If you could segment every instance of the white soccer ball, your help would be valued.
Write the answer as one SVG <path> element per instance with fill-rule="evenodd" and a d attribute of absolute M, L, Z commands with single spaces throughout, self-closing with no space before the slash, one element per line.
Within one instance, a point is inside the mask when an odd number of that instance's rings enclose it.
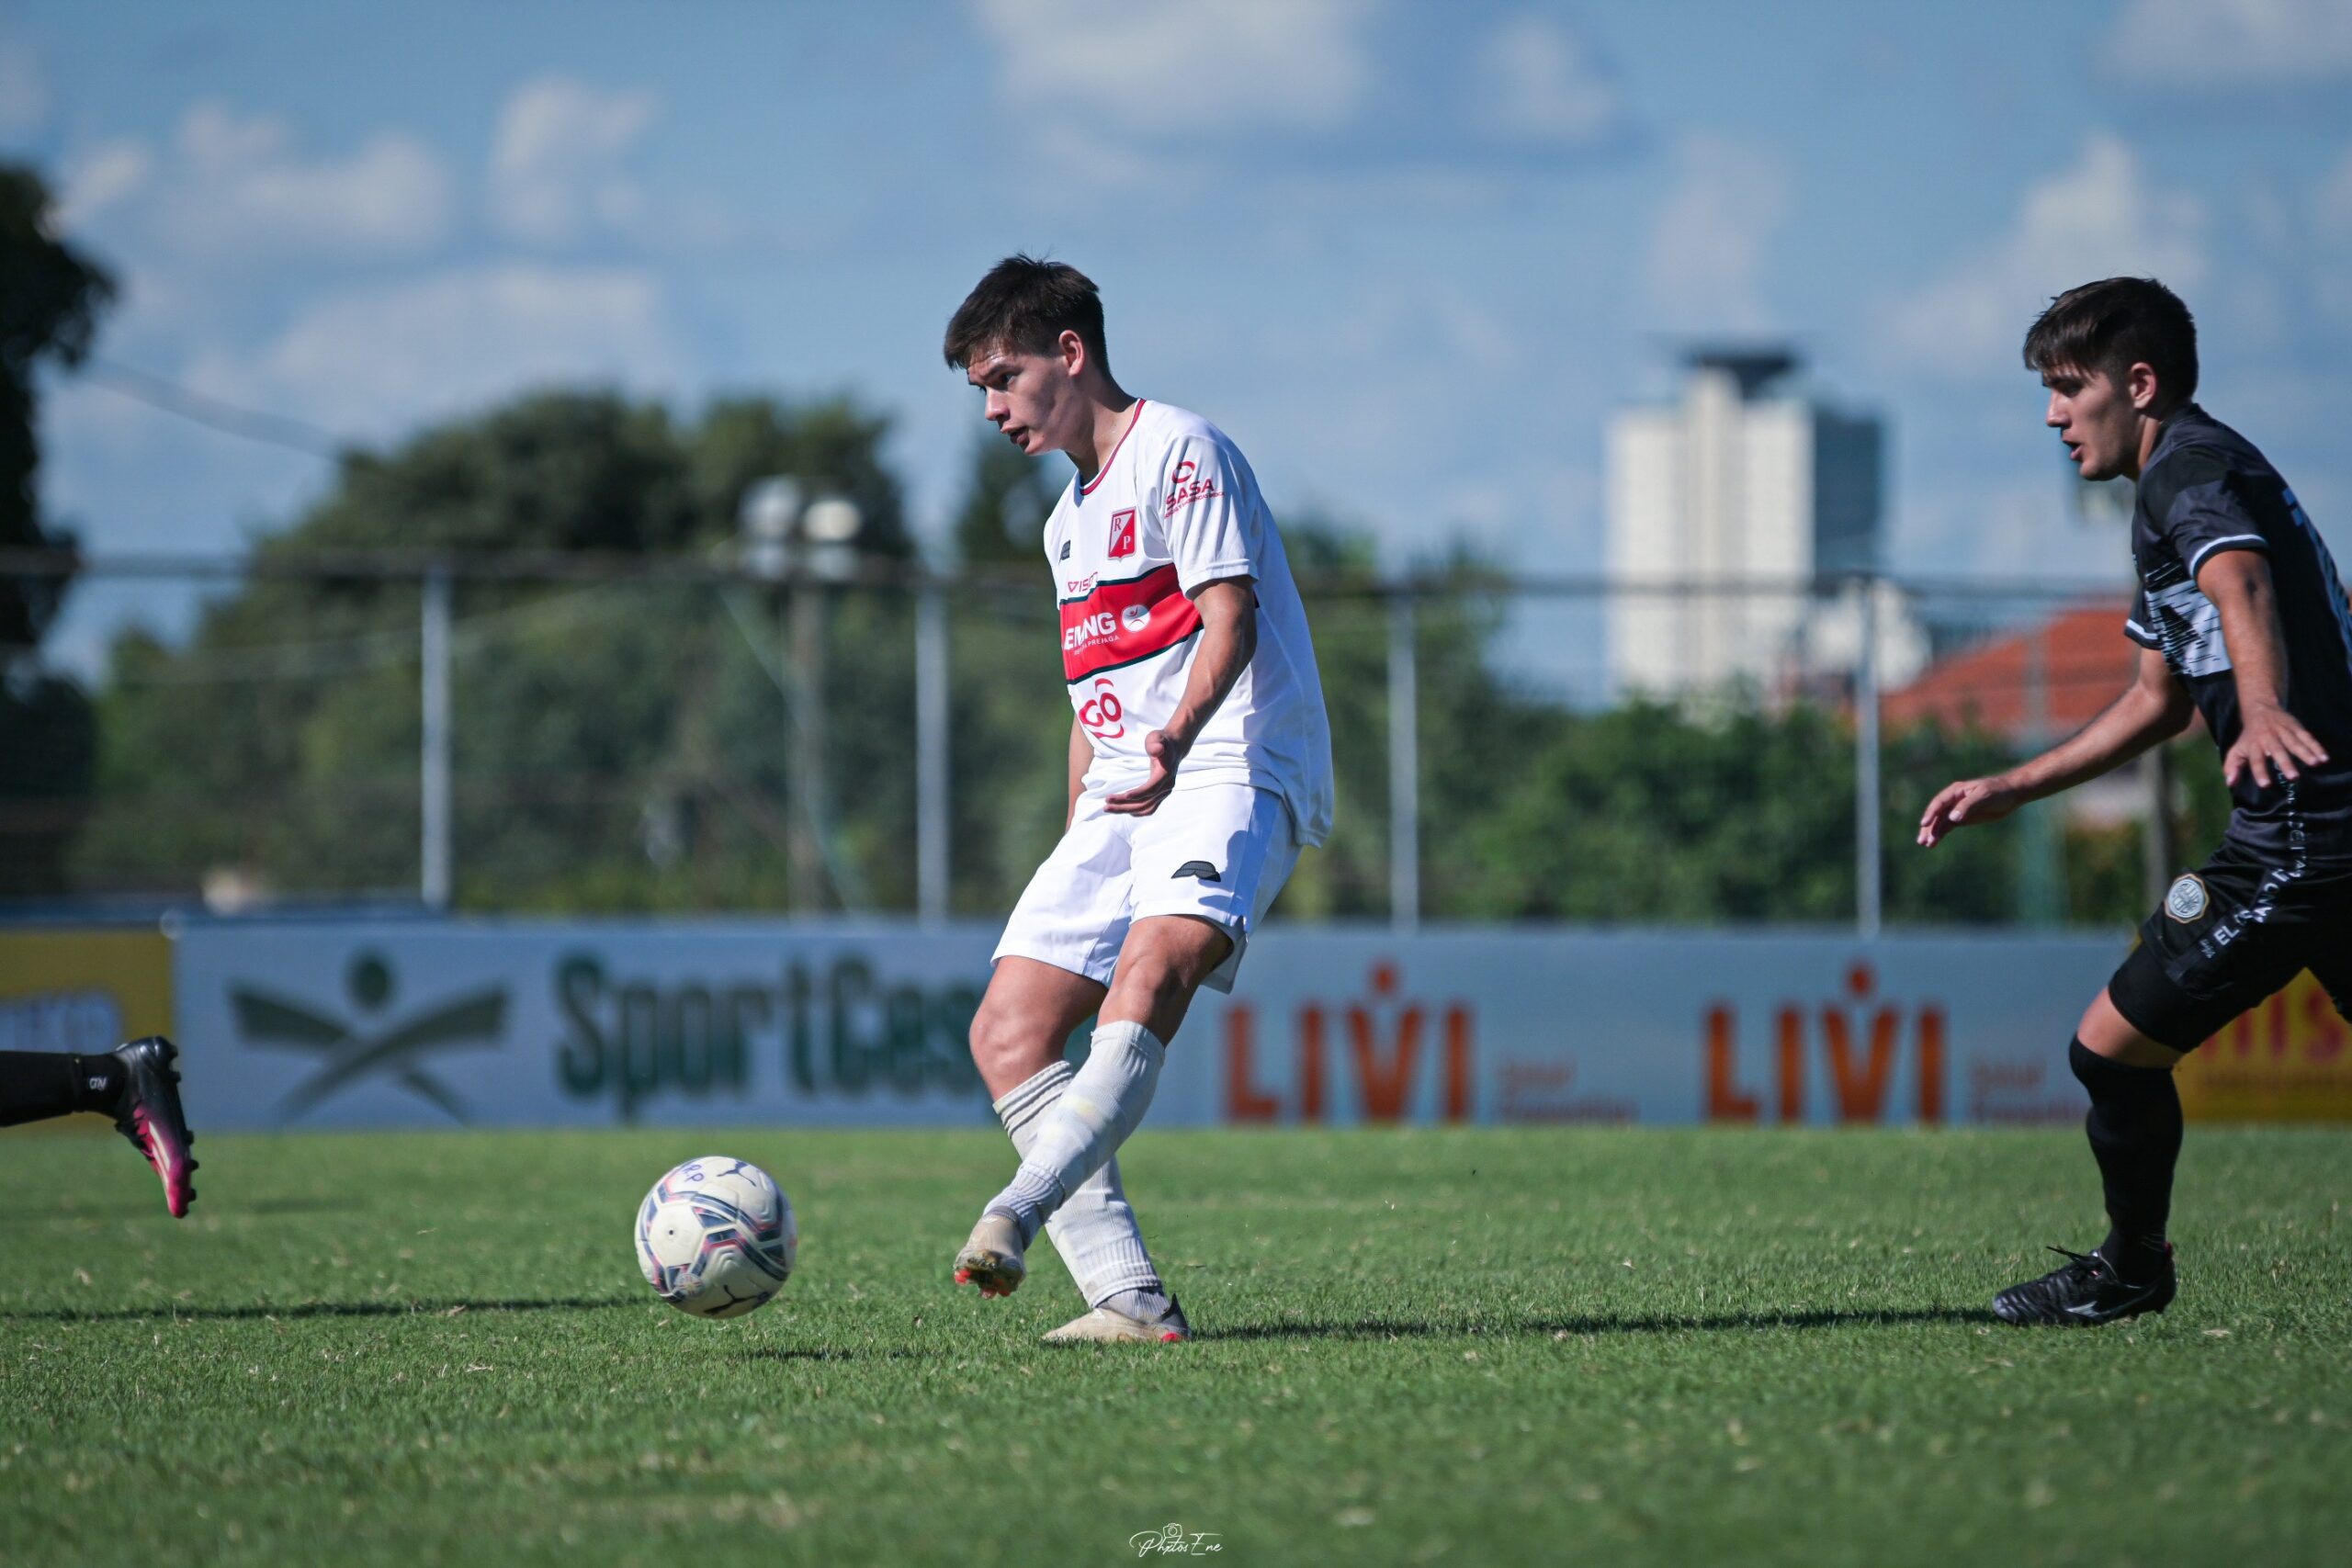
<path fill-rule="evenodd" d="M 767 1173 L 746 1162 L 723 1156 L 706 1156 L 684 1162 L 662 1177 L 647 1195 L 637 1218 L 636 1248 L 642 1273 L 662 1299 L 694 1315 L 717 1319 L 742 1315 L 763 1304 L 782 1288 L 795 1265 L 797 1227 L 788 1199 Z"/>

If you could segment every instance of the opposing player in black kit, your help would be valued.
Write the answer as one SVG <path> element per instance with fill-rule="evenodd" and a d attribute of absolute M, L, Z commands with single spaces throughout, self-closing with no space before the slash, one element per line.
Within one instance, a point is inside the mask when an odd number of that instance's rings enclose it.
<path fill-rule="evenodd" d="M 2085 285 L 2058 297 L 2027 333 L 2023 357 L 2050 390 L 2047 417 L 2086 479 L 2132 478 L 2137 484 L 2132 545 L 2141 590 L 2124 632 L 2142 648 L 2136 682 L 2082 733 L 2002 775 L 1951 784 L 1927 807 L 1917 838 L 1922 846 L 2107 772 L 2202 718 L 2221 751 L 2234 806 L 2222 845 L 2199 871 L 2179 876 L 2141 930 L 2139 942 L 2082 1018 L 2068 1056 L 2091 1101 L 2086 1128 L 2101 1172 L 2110 1231 L 2099 1246 L 2049 1274 L 1999 1292 L 1993 1311 L 2008 1323 L 2081 1326 L 2165 1309 L 2176 1295 L 2175 1265 L 2165 1229 L 2183 1122 L 2172 1068 L 2224 1024 L 2310 968 L 2352 1017 L 2352 611 L 2331 555 L 2284 479 L 2248 441 L 2197 407 L 2195 326 L 2187 307 L 2159 282 L 2124 276 Z"/>
<path fill-rule="evenodd" d="M 167 1209 L 175 1218 L 185 1217 L 196 1196 L 192 1177 L 198 1165 L 189 1151 L 194 1141 L 182 1111 L 178 1092 L 177 1048 L 166 1038 L 155 1034 L 100 1054 L 0 1051 L 0 1128 L 92 1111 L 113 1118 L 117 1127 L 155 1170 L 162 1182 Z"/>

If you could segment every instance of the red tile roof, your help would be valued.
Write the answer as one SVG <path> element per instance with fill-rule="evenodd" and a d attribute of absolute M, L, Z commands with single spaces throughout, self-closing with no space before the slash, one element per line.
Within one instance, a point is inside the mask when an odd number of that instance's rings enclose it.
<path fill-rule="evenodd" d="M 2133 679 L 2140 648 L 2124 635 L 2125 605 L 2120 602 L 2107 602 L 2067 609 L 2037 625 L 2005 633 L 1937 661 L 1911 684 L 1884 695 L 1882 720 L 1891 728 L 1932 719 L 1951 728 L 1973 726 L 2017 739 L 2023 739 L 2030 721 L 2028 692 L 2031 644 L 2041 640 L 2043 739 L 2056 739 L 2082 728 L 2116 698 Z"/>

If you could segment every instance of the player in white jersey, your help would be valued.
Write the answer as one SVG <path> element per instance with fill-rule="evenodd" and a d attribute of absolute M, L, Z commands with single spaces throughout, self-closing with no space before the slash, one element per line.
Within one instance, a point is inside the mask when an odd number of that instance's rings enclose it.
<path fill-rule="evenodd" d="M 1044 1227 L 1087 1298 L 1090 1311 L 1047 1340 L 1179 1340 L 1190 1330 L 1153 1266 L 1124 1194 L 1114 1152 L 1144 1116 L 1170 1041 L 1200 986 L 1228 991 L 1251 934 L 1306 846 L 1327 837 L 1332 812 L 1329 733 L 1306 621 L 1278 534 L 1242 454 L 1205 420 L 1124 392 L 1109 372 L 1096 286 L 1071 266 L 1014 255 L 989 271 L 950 321 L 944 357 L 984 393 L 986 417 L 1027 455 L 1064 452 L 1078 469 L 1046 525 L 1045 548 L 1059 601 L 1063 658 L 1072 705 L 1068 830 L 1021 897 L 996 952 L 993 975 L 970 1032 L 973 1055 L 1022 1161 L 954 1261 L 956 1280 L 1007 1295 L 1024 1279 L 1023 1252 Z M 1061 1055 L 1064 1040 L 1089 1015 L 1098 1019 L 1086 1063 L 1074 1070 Z"/>

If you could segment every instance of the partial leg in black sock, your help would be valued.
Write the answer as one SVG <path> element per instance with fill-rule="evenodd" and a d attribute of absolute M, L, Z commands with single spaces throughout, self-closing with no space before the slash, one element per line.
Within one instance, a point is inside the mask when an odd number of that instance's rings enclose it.
<path fill-rule="evenodd" d="M 126 1074 L 120 1062 L 107 1055 L 85 1056 L 62 1053 L 0 1052 L 0 1127 L 55 1118 L 84 1110 L 111 1113 L 122 1093 Z"/>
<path fill-rule="evenodd" d="M 2075 1041 L 2070 1044 L 2069 1066 L 2092 1100 L 2085 1128 L 2101 1171 L 2110 1233 L 2098 1250 L 2122 1279 L 2144 1278 L 2164 1253 L 2173 1176 L 2183 1137 L 2182 1111 L 2175 1078 L 2171 1069 L 2133 1067 L 2102 1056 Z"/>

